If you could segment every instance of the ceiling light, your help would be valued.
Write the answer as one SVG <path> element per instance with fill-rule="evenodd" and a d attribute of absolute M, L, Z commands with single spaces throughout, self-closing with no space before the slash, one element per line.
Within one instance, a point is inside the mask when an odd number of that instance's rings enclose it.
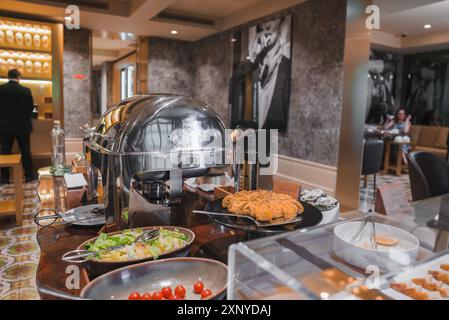
<path fill-rule="evenodd" d="M 424 27 L 425 29 L 429 29 L 433 27 L 429 24 L 428 24 L 424 25 Z"/>
<path fill-rule="evenodd" d="M 175 35 L 179 33 L 178 32 L 177 30 L 171 30 L 171 34 Z"/>

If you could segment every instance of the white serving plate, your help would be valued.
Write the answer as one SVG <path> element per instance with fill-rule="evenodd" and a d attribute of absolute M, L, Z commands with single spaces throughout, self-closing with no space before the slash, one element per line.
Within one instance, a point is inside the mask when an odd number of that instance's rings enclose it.
<path fill-rule="evenodd" d="M 360 268 L 365 269 L 369 266 L 377 266 L 382 272 L 391 271 L 408 266 L 412 265 L 416 260 L 419 249 L 419 240 L 413 235 L 401 229 L 389 225 L 376 223 L 376 234 L 395 238 L 399 240 L 397 246 L 393 247 L 381 246 L 377 245 L 377 250 L 369 247 L 369 240 L 372 230 L 372 226 L 368 222 L 363 231 L 360 240 L 356 243 L 351 243 L 350 240 L 360 227 L 361 221 L 352 221 L 337 225 L 334 229 L 333 249 L 336 255 L 348 263 Z"/>
<path fill-rule="evenodd" d="M 417 266 L 400 273 L 391 280 L 390 283 L 409 283 L 412 279 L 417 278 L 426 278 L 428 270 L 438 270 L 443 271 L 439 268 L 441 264 L 449 264 L 449 253 L 442 256 L 433 260 Z M 387 288 L 389 289 L 382 290 L 383 293 L 395 299 L 402 300 L 411 300 L 413 299 L 391 288 Z M 449 300 L 449 298 L 444 298 L 441 300 Z"/>

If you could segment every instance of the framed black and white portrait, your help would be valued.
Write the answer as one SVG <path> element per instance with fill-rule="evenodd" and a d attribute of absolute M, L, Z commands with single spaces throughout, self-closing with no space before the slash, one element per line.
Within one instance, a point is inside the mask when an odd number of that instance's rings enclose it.
<path fill-rule="evenodd" d="M 231 117 L 231 126 L 235 126 L 268 129 L 277 129 L 281 132 L 287 132 L 289 107 L 290 103 L 291 61 L 291 35 L 292 19 L 290 15 L 255 25 L 245 30 L 234 33 L 233 38 L 233 57 L 234 65 L 230 91 Z"/>
<path fill-rule="evenodd" d="M 393 53 L 371 50 L 369 65 L 368 83 L 367 116 L 366 122 L 370 124 L 383 124 L 386 122 L 388 115 L 394 115 L 398 108 L 396 96 L 396 85 L 399 62 L 399 56 Z"/>

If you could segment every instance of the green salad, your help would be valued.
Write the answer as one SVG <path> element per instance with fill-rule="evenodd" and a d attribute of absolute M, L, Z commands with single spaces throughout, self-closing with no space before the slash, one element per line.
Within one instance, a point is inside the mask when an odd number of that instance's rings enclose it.
<path fill-rule="evenodd" d="M 119 245 L 124 245 L 124 247 L 119 249 L 97 254 L 94 260 L 101 261 L 115 262 L 136 259 L 140 259 L 152 257 L 156 259 L 162 254 L 175 250 L 186 245 L 189 237 L 176 229 L 172 230 L 161 228 L 159 230 L 159 236 L 146 242 L 134 242 L 136 238 L 144 232 L 142 229 L 133 229 L 125 230 L 117 234 L 109 235 L 105 233 L 101 233 L 93 243 L 88 243 L 85 247 L 86 250 L 93 252 Z"/>
<path fill-rule="evenodd" d="M 54 176 L 63 176 L 67 173 L 71 173 L 71 168 L 70 166 L 58 165 L 56 166 L 54 166 L 50 167 L 50 174 Z"/>

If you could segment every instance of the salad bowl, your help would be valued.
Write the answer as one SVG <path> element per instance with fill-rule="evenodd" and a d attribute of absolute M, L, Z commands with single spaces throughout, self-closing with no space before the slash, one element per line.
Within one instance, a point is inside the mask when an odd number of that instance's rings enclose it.
<path fill-rule="evenodd" d="M 170 248 L 165 251 L 158 250 L 154 254 L 143 257 L 132 256 L 120 259 L 103 259 L 99 257 L 94 258 L 82 263 L 91 277 L 95 277 L 116 269 L 130 265 L 140 263 L 147 261 L 172 257 L 184 257 L 188 255 L 196 236 L 192 230 L 185 228 L 173 226 L 153 226 L 149 227 L 146 227 L 124 230 L 100 235 L 90 239 L 80 244 L 77 248 L 79 250 L 83 250 L 91 248 L 95 251 L 95 245 L 104 246 L 110 243 L 111 246 L 119 244 L 114 241 L 115 236 L 136 230 L 140 230 L 143 232 L 156 228 L 164 231 L 168 231 L 168 233 L 175 232 L 184 238 L 183 244 L 179 246 L 175 246 L 170 243 L 171 238 L 164 240 L 166 246 Z M 124 249 L 129 251 L 129 247 Z M 149 250 L 154 249 L 150 246 Z"/>

